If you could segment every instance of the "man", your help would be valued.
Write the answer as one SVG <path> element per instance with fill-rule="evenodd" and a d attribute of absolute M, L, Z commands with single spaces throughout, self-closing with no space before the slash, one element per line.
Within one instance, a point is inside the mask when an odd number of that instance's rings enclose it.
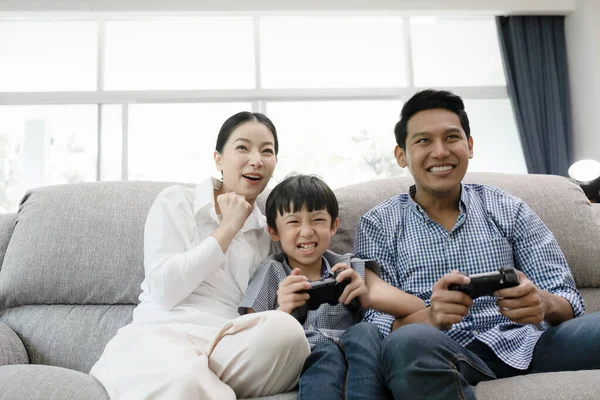
<path fill-rule="evenodd" d="M 461 98 L 446 91 L 425 90 L 414 95 L 404 106 L 395 129 L 396 142 L 395 156 L 400 167 L 408 167 L 416 182 L 408 194 L 401 194 L 376 206 L 360 219 L 354 250 L 358 258 L 375 259 L 382 265 L 382 278 L 397 287 L 426 301 L 428 308 L 399 319 L 373 311 L 364 318 L 375 323 L 385 335 L 381 363 L 386 382 L 396 398 L 421 399 L 475 399 L 473 386 L 482 381 L 538 372 L 600 368 L 600 313 L 584 315 L 583 299 L 575 286 L 571 272 L 555 239 L 539 218 L 523 201 L 496 188 L 484 185 L 461 184 L 474 150 L 468 118 Z M 450 285 L 470 282 L 466 274 L 490 272 L 509 265 L 516 268 L 520 281 L 519 286 L 498 290 L 491 296 L 484 296 L 473 300 L 465 293 L 449 289 Z"/>

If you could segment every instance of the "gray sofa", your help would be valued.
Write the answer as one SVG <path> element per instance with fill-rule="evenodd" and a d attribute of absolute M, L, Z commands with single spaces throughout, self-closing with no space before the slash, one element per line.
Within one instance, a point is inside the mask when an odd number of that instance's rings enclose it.
<path fill-rule="evenodd" d="M 169 184 L 152 182 L 102 182 L 45 187 L 33 190 L 24 197 L 18 213 L 0 215 L 0 399 L 106 399 L 107 395 L 100 384 L 87 373 L 109 340 L 120 327 L 128 323 L 137 301 L 143 276 L 142 254 L 144 221 L 148 210 L 158 192 Z M 600 205 L 589 203 L 577 184 L 565 178 L 552 176 L 473 173 L 467 175 L 466 181 L 486 183 L 500 187 L 522 198 L 537 212 L 557 238 L 571 266 L 578 286 L 582 292 L 589 312 L 600 311 Z M 600 399 L 600 370 L 531 375 L 482 383 L 475 388 L 479 399 Z M 355 226 L 360 215 L 383 200 L 408 189 L 412 179 L 399 177 L 367 182 L 335 190 L 340 203 L 340 228 L 331 247 L 336 252 L 351 251 Z M 270 397 L 274 399 L 294 399 L 293 392 Z"/>

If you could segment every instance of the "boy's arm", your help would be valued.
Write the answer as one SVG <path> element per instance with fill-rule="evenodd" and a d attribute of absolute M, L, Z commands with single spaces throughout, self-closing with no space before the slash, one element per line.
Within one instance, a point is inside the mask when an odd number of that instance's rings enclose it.
<path fill-rule="evenodd" d="M 399 317 L 403 317 L 426 308 L 425 302 L 417 296 L 411 295 L 387 283 L 369 269 L 365 269 L 365 281 L 368 291 L 368 307 L 372 308 L 384 313 Z"/>
<path fill-rule="evenodd" d="M 276 310 L 278 306 L 277 299 L 277 290 L 279 283 L 285 276 L 284 271 L 273 260 L 267 259 L 258 269 L 250 281 L 243 298 L 238 307 L 238 312 L 242 315 L 248 313 L 272 310 Z"/>

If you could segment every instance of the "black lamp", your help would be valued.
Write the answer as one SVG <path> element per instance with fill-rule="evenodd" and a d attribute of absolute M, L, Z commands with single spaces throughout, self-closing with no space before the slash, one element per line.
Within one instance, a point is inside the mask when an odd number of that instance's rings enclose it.
<path fill-rule="evenodd" d="M 590 201 L 600 203 L 600 162 L 588 159 L 586 160 L 581 160 L 576 162 L 569 168 L 568 173 L 571 178 L 577 181 Z"/>

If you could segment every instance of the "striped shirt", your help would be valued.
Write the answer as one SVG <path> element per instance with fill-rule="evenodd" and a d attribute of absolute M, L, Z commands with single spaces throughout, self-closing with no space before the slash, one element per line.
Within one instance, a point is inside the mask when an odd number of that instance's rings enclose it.
<path fill-rule="evenodd" d="M 459 204 L 459 216 L 451 232 L 429 217 L 412 198 L 416 191 L 415 186 L 410 187 L 410 194 L 401 194 L 378 205 L 360 218 L 354 249 L 357 257 L 374 259 L 380 263 L 384 280 L 410 294 L 418 296 L 429 305 L 433 284 L 447 273 L 456 270 L 469 274 L 497 271 L 502 266 L 511 265 L 520 270 L 540 288 L 568 299 L 576 317 L 584 314 L 584 305 L 566 261 L 554 237 L 536 214 L 521 200 L 499 189 L 485 185 L 463 184 Z M 521 370 L 527 369 L 531 361 L 535 345 L 548 325 L 543 322 L 539 327 L 514 323 L 499 313 L 494 296 L 485 296 L 474 300 L 469 314 L 445 333 L 465 347 L 476 338 L 485 343 L 507 364 Z M 394 317 L 371 310 L 365 314 L 365 320 L 375 322 L 385 336 L 391 332 Z"/>
<path fill-rule="evenodd" d="M 246 314 L 246 308 L 251 308 L 257 312 L 277 309 L 279 305 L 277 297 L 277 292 L 280 282 L 290 275 L 292 270 L 288 264 L 286 254 L 280 253 L 268 257 L 259 267 L 249 284 L 238 310 L 240 314 Z M 361 312 L 352 312 L 342 304 L 330 305 L 325 303 L 315 310 L 309 310 L 306 320 L 303 325 L 307 339 L 312 347 L 319 342 L 330 341 L 337 343 L 345 330 L 361 320 Z M 338 263 L 347 263 L 364 278 L 365 266 L 374 269 L 375 273 L 379 274 L 378 266 L 374 263 L 369 263 L 360 259 L 354 258 L 352 254 L 339 255 L 330 251 L 326 251 L 323 256 L 323 277 L 332 276 L 331 267 Z"/>

